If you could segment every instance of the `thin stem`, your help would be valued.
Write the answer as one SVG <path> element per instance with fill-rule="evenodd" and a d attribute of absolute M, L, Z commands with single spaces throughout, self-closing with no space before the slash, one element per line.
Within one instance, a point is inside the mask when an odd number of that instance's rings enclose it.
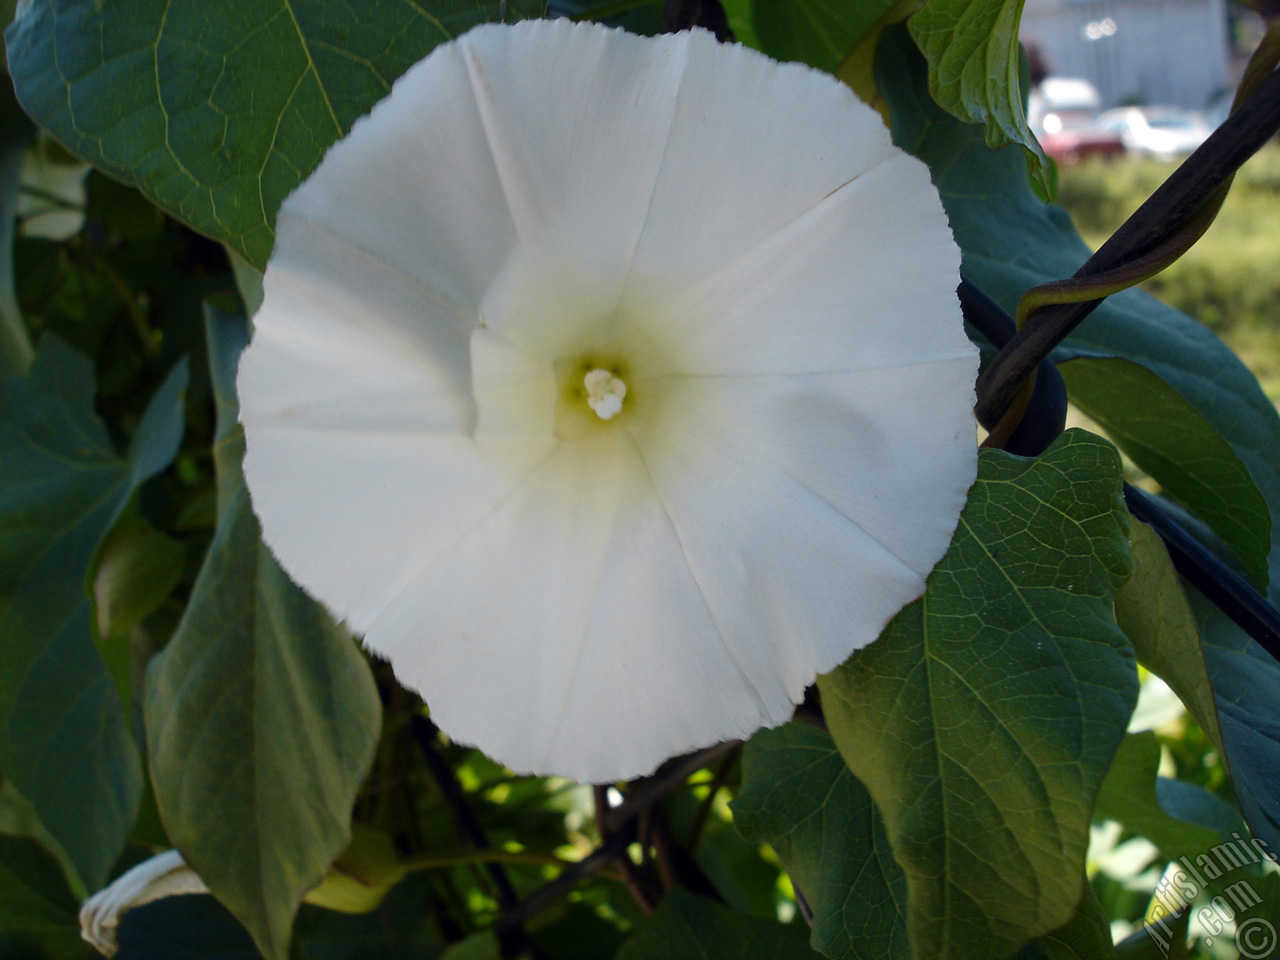
<path fill-rule="evenodd" d="M 633 862 L 624 848 L 615 861 L 619 874 L 632 897 L 645 915 L 652 915 L 660 894 L 655 888 L 651 878 L 645 874 L 643 870 Z M 608 786 L 598 785 L 593 788 L 597 822 L 600 830 L 602 841 L 607 842 L 611 833 L 608 826 L 610 805 L 608 798 Z"/>
<path fill-rule="evenodd" d="M 491 846 L 483 830 L 466 802 L 462 788 L 452 768 L 440 753 L 437 741 L 439 730 L 428 718 L 418 715 L 411 719 L 410 728 L 444 797 L 452 809 L 460 832 L 477 848 L 484 851 L 490 850 Z M 507 874 L 498 863 L 490 861 L 486 865 L 497 890 L 499 902 L 504 909 L 514 906 L 518 898 Z"/>
<path fill-rule="evenodd" d="M 442 852 L 435 851 L 412 856 L 401 861 L 403 866 L 410 871 L 442 869 L 479 863 L 516 864 L 544 866 L 549 865 L 566 869 L 576 866 L 576 862 L 552 854 L 533 851 L 508 851 L 490 848 L 482 850 L 470 849 Z M 600 871 L 600 875 L 622 883 L 625 879 L 618 872 L 606 869 Z"/>
<path fill-rule="evenodd" d="M 714 899 L 724 904 L 724 898 L 694 858 L 674 837 L 664 810 L 661 804 L 655 804 L 650 811 L 652 840 L 664 886 L 668 890 L 675 886 L 680 886 L 697 894 Z"/>
<path fill-rule="evenodd" d="M 632 791 L 619 806 L 609 811 L 608 818 L 611 828 L 616 829 L 629 822 L 680 785 L 698 770 L 710 765 L 742 745 L 742 740 L 730 740 L 669 761 L 650 777 L 635 781 Z"/>
<path fill-rule="evenodd" d="M 798 886 L 796 886 L 793 879 L 792 884 L 798 910 L 808 925 L 812 927 L 814 923 L 814 914 L 812 908 Z"/>
<path fill-rule="evenodd" d="M 714 805 L 718 792 L 723 788 L 734 765 L 741 752 L 736 750 L 725 757 L 715 772 L 709 785 L 708 792 L 698 809 L 690 828 L 686 846 L 691 855 L 695 851 Z"/>
<path fill-rule="evenodd" d="M 544 909 L 569 892 L 581 881 L 605 868 L 625 851 L 633 838 L 633 830 L 623 829 L 615 832 L 595 850 L 581 861 L 563 871 L 559 877 L 537 890 L 498 919 L 499 930 L 511 930 Z"/>
<path fill-rule="evenodd" d="M 0 273 L 4 274 L 0 286 L 0 378 L 25 375 L 34 358 L 34 351 L 14 291 L 13 241 L 17 200 L 20 188 L 20 173 L 29 137 L 21 136 L 8 139 L 0 148 Z"/>

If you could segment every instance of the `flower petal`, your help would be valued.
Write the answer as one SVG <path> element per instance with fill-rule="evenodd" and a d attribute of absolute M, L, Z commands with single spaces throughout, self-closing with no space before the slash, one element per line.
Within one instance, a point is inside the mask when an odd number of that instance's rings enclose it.
<path fill-rule="evenodd" d="M 632 270 L 640 287 L 652 282 L 680 286 L 698 281 L 730 264 L 822 202 L 825 198 L 892 157 L 900 156 L 878 115 L 828 75 L 795 63 L 779 63 L 742 46 L 718 44 L 710 33 L 694 31 L 681 96 L 667 140 L 662 170 L 655 185 L 644 233 L 637 247 Z"/>
<path fill-rule="evenodd" d="M 554 300 L 569 293 L 583 305 L 573 314 L 593 323 L 609 316 L 618 302 L 647 215 L 677 103 L 692 37 L 686 33 L 659 44 L 616 30 L 557 20 L 523 24 L 519 30 L 483 26 L 466 34 L 458 43 L 521 242 L 519 254 L 488 294 L 482 311 L 490 327 L 541 356 L 555 358 L 578 330 L 566 329 L 564 310 L 528 310 L 533 298 Z"/>
<path fill-rule="evenodd" d="M 653 491 L 644 464 L 624 432 L 614 432 L 590 441 L 566 443 L 508 500 L 419 576 L 369 629 L 365 642 L 395 664 L 398 678 L 425 697 L 437 722 L 457 740 L 476 744 L 517 771 L 555 773 L 589 782 L 607 782 L 651 770 L 673 753 L 728 737 L 746 735 L 765 722 L 779 722 L 791 713 L 791 700 L 776 697 L 769 714 L 709 615 L 699 584 L 690 574 L 676 533 Z"/>
<path fill-rule="evenodd" d="M 324 232 L 342 240 L 352 254 L 364 253 L 433 287 L 439 295 L 471 313 L 517 244 L 517 234 L 474 97 L 465 60 L 458 44 L 447 44 L 400 76 L 389 96 L 353 125 L 351 133 L 329 149 L 320 165 L 280 208 L 272 267 L 291 230 Z"/>
<path fill-rule="evenodd" d="M 679 336 L 679 371 L 697 374 L 806 373 L 890 367 L 962 356 L 976 358 L 976 351 L 964 334 L 955 290 L 960 258 L 926 167 L 905 154 L 897 154 L 832 193 L 796 219 L 688 289 L 682 303 L 672 305 L 657 333 L 660 347 Z"/>
<path fill-rule="evenodd" d="M 889 619 L 922 592 L 928 570 L 947 547 L 967 488 L 975 475 L 974 436 L 958 437 L 952 421 L 941 444 L 927 448 L 937 464 L 923 463 L 910 435 L 898 438 L 845 403 L 838 390 L 798 386 L 776 377 L 771 383 L 751 382 L 684 379 L 669 387 L 682 395 L 668 402 L 680 415 L 665 415 L 653 434 L 638 430 L 636 438 L 657 492 L 680 538 L 688 564 L 721 631 L 777 723 L 817 673 L 829 670 L 877 637 Z M 872 519 L 887 482 L 903 478 L 911 468 L 927 476 L 897 494 L 905 506 L 928 518 L 919 537 Z M 875 442 L 861 454 L 877 461 L 868 472 L 863 464 L 852 478 L 843 472 L 851 458 L 829 449 L 849 440 Z M 760 393 L 744 405 L 736 401 Z"/>

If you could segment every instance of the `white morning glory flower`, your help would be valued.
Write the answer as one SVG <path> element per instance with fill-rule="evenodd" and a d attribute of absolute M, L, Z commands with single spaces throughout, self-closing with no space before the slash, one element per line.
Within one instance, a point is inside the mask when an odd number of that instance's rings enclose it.
<path fill-rule="evenodd" d="M 972 409 L 976 354 L 964 333 L 955 294 L 960 258 L 926 167 L 893 146 L 878 116 L 834 78 L 693 32 L 652 38 L 561 20 L 477 28 L 417 63 L 283 205 L 261 308 L 239 374 L 247 482 L 268 543 L 293 578 L 347 622 L 428 703 L 434 720 L 456 740 L 478 746 L 513 769 L 601 782 L 644 774 L 670 755 L 786 721 L 807 684 L 877 636 L 890 617 L 922 592 L 926 575 L 946 549 L 977 465 Z"/>

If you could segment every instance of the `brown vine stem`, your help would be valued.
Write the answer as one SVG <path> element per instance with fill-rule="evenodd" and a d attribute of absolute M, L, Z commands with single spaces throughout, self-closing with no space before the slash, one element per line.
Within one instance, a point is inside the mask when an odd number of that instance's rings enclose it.
<path fill-rule="evenodd" d="M 632 897 L 645 915 L 652 914 L 661 895 L 649 875 L 632 861 L 625 847 L 615 861 L 617 870 Z M 608 826 L 610 805 L 608 797 L 608 786 L 596 784 L 593 788 L 597 822 L 599 826 L 602 841 L 607 842 L 612 834 Z"/>
<path fill-rule="evenodd" d="M 581 881 L 603 869 L 623 855 L 635 836 L 634 826 L 638 816 L 681 785 L 695 772 L 714 763 L 742 745 L 740 740 L 724 742 L 669 761 L 651 776 L 634 782 L 632 793 L 618 807 L 602 809 L 598 814 L 603 838 L 601 845 L 581 861 L 567 868 L 554 880 L 539 888 L 512 908 L 504 910 L 497 924 L 499 932 L 511 930 L 567 894 Z"/>
<path fill-rule="evenodd" d="M 460 833 L 479 850 L 489 850 L 491 846 L 486 835 L 466 801 L 463 789 L 454 771 L 440 751 L 438 740 L 440 731 L 429 718 L 419 714 L 410 719 L 410 729 L 442 794 L 452 809 Z M 538 960 L 544 960 L 545 954 L 517 922 L 503 927 L 499 932 L 502 956 L 522 956 Z M 502 864 L 491 859 L 483 863 L 496 888 L 499 905 L 505 914 L 516 909 L 520 902 L 513 886 Z"/>
<path fill-rule="evenodd" d="M 1050 292 L 1034 293 L 1034 298 L 1050 298 L 1035 310 L 1029 305 L 1025 314 L 1032 322 L 1026 322 L 979 378 L 977 411 L 980 421 L 999 424 L 1040 362 L 1080 323 L 1123 278 L 1136 283 L 1147 270 L 1168 259 L 1175 250 L 1188 248 L 1211 221 L 1219 194 L 1242 163 L 1255 153 L 1280 127 L 1280 74 L 1274 71 L 1274 58 L 1280 50 L 1272 32 L 1255 53 L 1254 64 L 1246 77 L 1258 86 L 1217 130 L 1162 185 L 1068 281 L 1059 281 Z M 1086 299 L 1067 300 L 1067 291 L 1079 290 Z"/>
<path fill-rule="evenodd" d="M 720 790 L 725 784 L 731 771 L 739 756 L 739 751 L 734 751 L 726 756 L 717 768 L 709 785 L 707 794 L 697 811 L 689 831 L 686 847 L 691 854 L 695 851 Z"/>
<path fill-rule="evenodd" d="M 629 822 L 688 779 L 693 773 L 716 762 L 729 753 L 741 746 L 741 740 L 730 740 L 669 761 L 651 776 L 634 782 L 633 788 L 622 804 L 608 812 L 609 827 L 616 829 Z"/>

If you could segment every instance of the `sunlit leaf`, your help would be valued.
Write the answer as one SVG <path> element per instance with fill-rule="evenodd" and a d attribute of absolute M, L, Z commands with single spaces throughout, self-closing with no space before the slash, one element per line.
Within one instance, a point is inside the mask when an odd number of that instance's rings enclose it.
<path fill-rule="evenodd" d="M 982 451 L 979 473 L 950 549 L 929 578 L 925 597 L 896 616 L 880 639 L 818 682 L 827 722 L 843 758 L 877 803 L 896 859 L 906 875 L 909 933 L 916 956 L 996 960 L 1070 921 L 1080 897 L 1092 805 L 1136 701 L 1137 679 L 1131 648 L 1110 614 L 1114 592 L 1128 575 L 1127 516 L 1121 497 L 1120 459 L 1110 443 L 1074 429 L 1062 435 L 1039 460 L 1026 460 L 996 451 Z"/>
<path fill-rule="evenodd" d="M 1024 147 L 1030 168 L 1044 196 L 1050 195 L 1046 156 L 1027 124 L 1019 78 L 1019 53 L 1018 34 L 1024 0 L 929 0 L 909 21 L 910 32 L 929 62 L 929 90 L 935 101 L 957 118 L 972 124 L 985 124 L 985 143 L 995 149 L 1014 142 Z"/>
<path fill-rule="evenodd" d="M 1243 830 L 1244 826 L 1230 806 L 1212 794 L 1196 785 L 1158 776 L 1161 749 L 1154 733 L 1145 731 L 1127 736 L 1121 746 L 1101 790 L 1095 810 L 1095 817 L 1100 820 L 1110 819 L 1120 823 L 1133 833 L 1145 837 L 1156 845 L 1164 859 L 1173 860 L 1183 856 L 1195 857 Z"/>
<path fill-rule="evenodd" d="M 834 3 L 823 0 L 752 0 L 752 22 L 760 49 L 777 59 L 799 61 L 832 73 L 844 57 L 894 0 L 844 0 Z"/>
<path fill-rule="evenodd" d="M 1163 679 L 1178 696 L 1213 742 L 1222 750 L 1222 740 L 1214 697 L 1196 624 L 1176 571 L 1162 542 L 1146 524 L 1131 518 L 1130 524 L 1133 570 L 1129 579 L 1117 593 L 1115 606 L 1117 622 L 1132 642 L 1139 661 Z"/>

